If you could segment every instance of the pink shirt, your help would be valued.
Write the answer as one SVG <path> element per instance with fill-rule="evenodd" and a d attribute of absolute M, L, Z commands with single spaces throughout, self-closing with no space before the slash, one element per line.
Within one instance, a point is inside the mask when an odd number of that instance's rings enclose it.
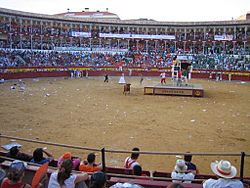
<path fill-rule="evenodd" d="M 73 160 L 72 158 L 73 168 L 74 169 L 76 169 L 80 164 L 80 159 L 76 158 L 74 158 Z M 63 161 L 63 157 L 60 157 L 58 160 L 57 166 L 59 167 L 62 163 Z"/>

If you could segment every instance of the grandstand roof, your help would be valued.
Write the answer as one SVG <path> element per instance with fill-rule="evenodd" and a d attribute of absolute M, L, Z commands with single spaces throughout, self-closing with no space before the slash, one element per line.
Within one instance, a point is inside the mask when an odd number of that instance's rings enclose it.
<path fill-rule="evenodd" d="M 210 26 L 233 25 L 237 24 L 242 25 L 248 24 L 250 23 L 250 19 L 244 20 L 237 20 L 217 21 L 212 21 L 192 22 L 176 22 L 156 21 L 152 20 L 138 19 L 137 21 L 133 20 L 108 19 L 104 19 L 92 17 L 92 18 L 88 17 L 84 18 L 78 17 L 73 17 L 58 15 L 50 15 L 34 13 L 20 11 L 3 8 L 0 8 L 0 13 L 2 14 L 18 16 L 28 17 L 40 19 L 44 19 L 51 20 L 80 22 L 91 23 L 112 24 L 122 25 L 124 24 L 129 25 L 133 25 L 154 26 L 165 26 L 167 25 L 172 27 L 177 26 L 196 26 L 194 27 L 201 26 Z"/>
<path fill-rule="evenodd" d="M 108 12 L 109 11 L 83 11 L 81 12 L 68 12 L 56 14 L 54 15 L 57 16 L 69 17 L 78 18 L 87 18 L 104 19 L 120 19 L 116 14 Z"/>

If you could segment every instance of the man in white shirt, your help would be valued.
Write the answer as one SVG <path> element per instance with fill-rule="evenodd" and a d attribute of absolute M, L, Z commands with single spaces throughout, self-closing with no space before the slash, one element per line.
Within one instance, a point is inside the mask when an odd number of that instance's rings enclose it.
<path fill-rule="evenodd" d="M 230 162 L 225 160 L 221 160 L 221 161 L 212 162 L 210 166 L 213 173 L 217 175 L 219 177 L 217 180 L 213 179 L 209 179 L 204 182 L 203 184 L 203 188 L 242 188 L 244 187 L 242 182 L 241 181 L 236 179 L 231 179 L 234 178 L 237 174 L 237 169 L 233 166 L 232 166 Z"/>
<path fill-rule="evenodd" d="M 161 80 L 161 84 L 165 83 L 166 85 L 166 73 L 164 72 L 160 74 Z"/>
<path fill-rule="evenodd" d="M 124 165 L 125 168 L 130 169 L 134 169 L 132 168 L 136 165 L 140 165 L 139 166 L 141 165 L 137 162 L 138 156 L 139 158 L 139 154 L 138 151 L 139 153 L 139 148 L 133 148 L 132 150 L 131 157 L 127 157 L 125 160 Z"/>

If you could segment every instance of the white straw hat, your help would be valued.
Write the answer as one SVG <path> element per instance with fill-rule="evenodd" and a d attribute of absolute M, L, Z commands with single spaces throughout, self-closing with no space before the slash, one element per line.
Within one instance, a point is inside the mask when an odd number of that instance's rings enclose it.
<path fill-rule="evenodd" d="M 221 160 L 221 161 L 212 162 L 210 166 L 212 171 L 217 175 L 221 177 L 230 179 L 231 178 L 235 177 L 237 174 L 237 169 L 233 166 L 232 166 L 230 162 L 225 160 Z"/>
<path fill-rule="evenodd" d="M 176 161 L 175 170 L 175 171 L 179 173 L 183 173 L 186 172 L 187 168 L 187 165 L 186 165 L 184 160 L 179 159 Z"/>

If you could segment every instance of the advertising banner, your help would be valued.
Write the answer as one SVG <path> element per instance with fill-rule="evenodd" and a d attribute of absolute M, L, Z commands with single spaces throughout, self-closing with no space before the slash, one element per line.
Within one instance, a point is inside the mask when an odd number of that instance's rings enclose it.
<path fill-rule="evenodd" d="M 214 40 L 221 41 L 223 40 L 228 41 L 232 41 L 233 39 L 233 35 L 215 35 L 214 38 Z"/>
<path fill-rule="evenodd" d="M 76 37 L 83 37 L 87 38 L 91 37 L 91 33 L 89 32 L 82 32 L 72 31 L 71 34 L 71 36 Z"/>
<path fill-rule="evenodd" d="M 117 38 L 134 39 L 156 39 L 161 40 L 166 39 L 171 40 L 175 40 L 175 36 L 173 35 L 154 35 L 138 34 L 120 34 L 104 33 L 99 33 L 99 37 L 104 38 Z"/>

